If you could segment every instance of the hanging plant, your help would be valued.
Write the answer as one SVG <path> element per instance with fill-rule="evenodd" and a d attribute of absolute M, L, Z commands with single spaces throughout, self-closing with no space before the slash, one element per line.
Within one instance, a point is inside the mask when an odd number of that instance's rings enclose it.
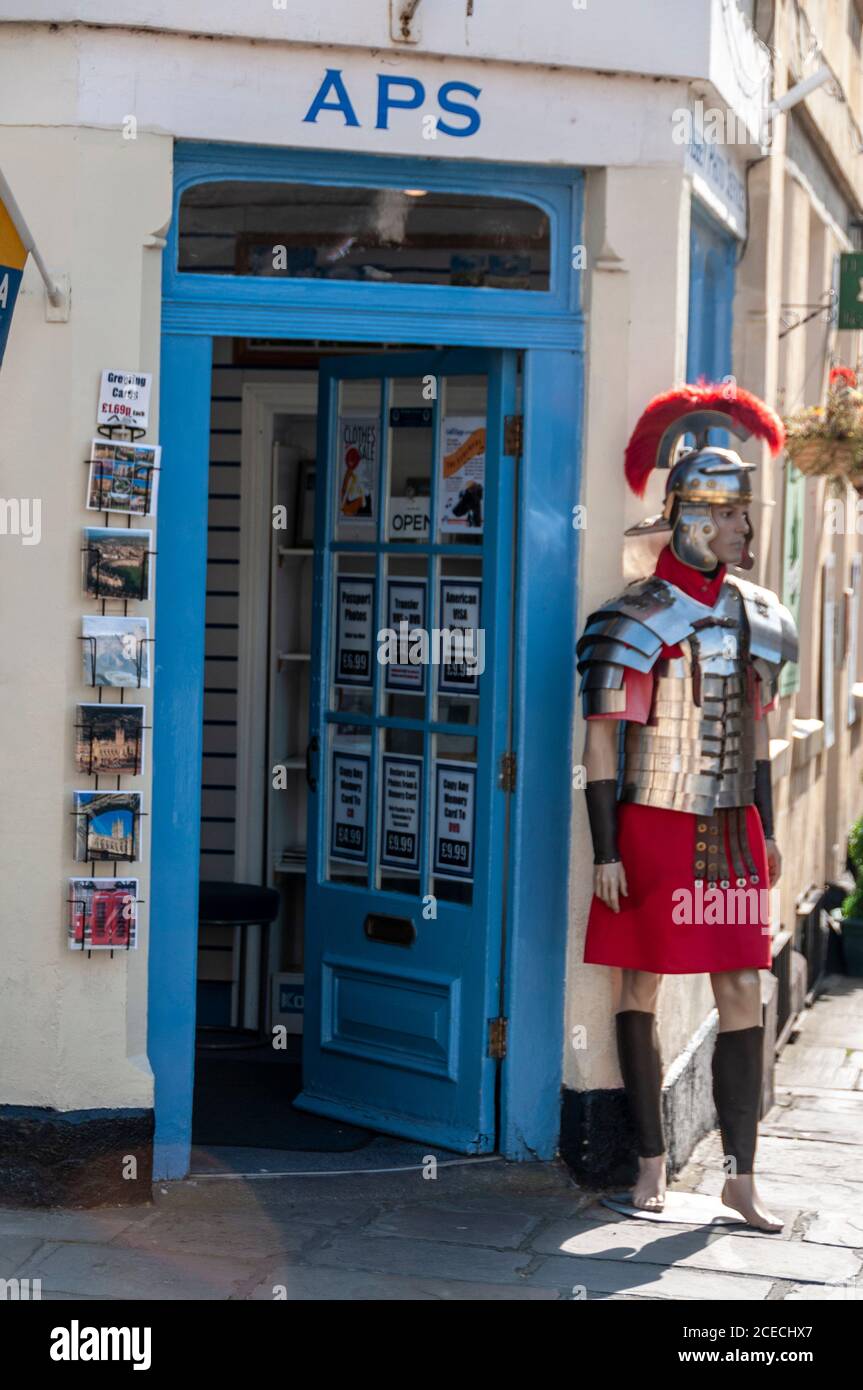
<path fill-rule="evenodd" d="M 830 371 L 826 405 L 801 409 L 785 419 L 786 439 L 786 452 L 796 468 L 808 476 L 825 476 L 834 481 L 840 492 L 846 482 L 858 488 L 863 487 L 863 393 L 857 389 L 857 376 L 849 367 L 836 367 Z"/>

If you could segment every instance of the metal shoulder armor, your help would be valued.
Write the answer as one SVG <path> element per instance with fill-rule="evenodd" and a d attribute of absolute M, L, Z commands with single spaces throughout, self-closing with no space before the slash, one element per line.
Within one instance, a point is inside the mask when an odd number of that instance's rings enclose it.
<path fill-rule="evenodd" d="M 576 648 L 578 670 L 581 676 L 580 692 L 584 717 L 599 714 L 621 714 L 626 706 L 624 676 L 627 669 L 643 672 L 651 671 L 664 645 L 676 645 L 688 636 L 696 619 L 704 613 L 704 608 L 674 586 L 654 575 L 631 584 L 619 595 L 590 614 Z"/>
<path fill-rule="evenodd" d="M 797 662 L 799 654 L 799 640 L 794 618 L 773 591 L 734 576 L 728 576 L 728 581 L 737 588 L 742 598 L 747 625 L 749 650 L 753 665 L 761 678 L 765 696 L 764 703 L 768 703 L 776 695 L 780 673 L 787 662 Z"/>

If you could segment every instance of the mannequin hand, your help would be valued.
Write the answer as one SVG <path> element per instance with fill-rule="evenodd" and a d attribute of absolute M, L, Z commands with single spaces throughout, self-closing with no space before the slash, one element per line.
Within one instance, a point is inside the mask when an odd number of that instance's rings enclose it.
<path fill-rule="evenodd" d="M 765 840 L 767 855 L 767 864 L 771 887 L 775 885 L 781 876 L 782 866 L 782 858 L 776 841 L 772 839 Z"/>
<path fill-rule="evenodd" d="M 629 895 L 624 868 L 622 862 L 594 865 L 594 894 L 615 912 L 620 912 L 619 895 Z"/>

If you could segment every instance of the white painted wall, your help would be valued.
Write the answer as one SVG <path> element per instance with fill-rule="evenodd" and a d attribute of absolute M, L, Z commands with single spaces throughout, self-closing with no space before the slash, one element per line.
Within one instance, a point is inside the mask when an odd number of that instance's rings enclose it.
<path fill-rule="evenodd" d="M 50 31 L 28 26 L 4 30 L 0 47 L 0 124 L 74 126 L 119 130 L 133 117 L 139 132 L 169 133 L 182 138 L 444 158 L 589 165 L 683 162 L 685 147 L 672 140 L 674 112 L 688 105 L 686 83 L 639 78 L 609 79 L 598 74 L 435 59 L 414 54 L 379 54 L 342 49 L 325 51 L 237 41 L 193 42 L 179 36 L 76 29 Z M 440 114 L 437 96 L 442 84 L 453 80 L 479 86 L 480 129 L 468 137 L 430 136 L 423 116 Z M 426 98 L 420 108 L 390 111 L 388 129 L 376 129 L 379 77 L 405 74 L 421 80 Z M 349 125 L 341 111 L 320 111 L 315 121 L 304 121 L 329 68 L 338 68 L 359 125 Z"/>
<path fill-rule="evenodd" d="M 89 24 L 258 39 L 284 43 L 375 49 L 387 59 L 393 50 L 485 60 L 690 78 L 713 79 L 722 74 L 722 90 L 745 102 L 752 73 L 758 71 L 759 47 L 736 6 L 719 0 L 546 0 L 528 7 L 519 0 L 476 0 L 469 16 L 467 0 L 420 0 L 415 23 L 416 43 L 393 42 L 390 0 L 328 0 L 324 5 L 303 0 L 260 0 L 253 5 L 230 0 L 163 0 L 0 0 L 0 20 Z"/>

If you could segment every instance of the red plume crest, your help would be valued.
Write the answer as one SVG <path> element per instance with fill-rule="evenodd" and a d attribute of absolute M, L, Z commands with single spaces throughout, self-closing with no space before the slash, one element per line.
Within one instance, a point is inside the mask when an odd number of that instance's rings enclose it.
<path fill-rule="evenodd" d="M 644 494 L 649 476 L 654 467 L 660 442 L 665 432 L 676 420 L 693 411 L 706 410 L 721 411 L 746 429 L 748 433 L 766 441 L 773 456 L 783 448 L 785 437 L 784 425 L 778 415 L 754 394 L 740 388 L 701 382 L 697 385 L 689 384 L 658 395 L 649 403 L 638 421 L 626 447 L 624 459 L 625 476 L 630 489 L 639 497 Z"/>

